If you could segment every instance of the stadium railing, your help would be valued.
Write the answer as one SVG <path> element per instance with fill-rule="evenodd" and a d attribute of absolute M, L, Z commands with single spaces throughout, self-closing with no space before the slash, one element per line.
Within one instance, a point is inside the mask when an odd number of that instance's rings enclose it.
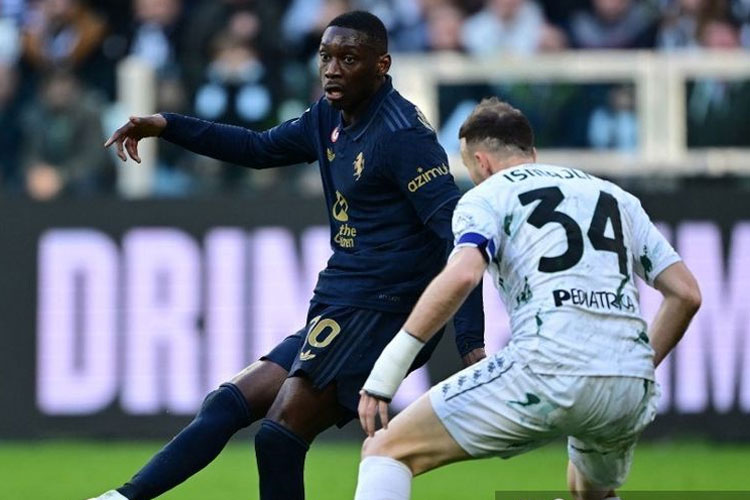
<path fill-rule="evenodd" d="M 701 174 L 718 175 L 731 172 L 750 173 L 750 148 L 687 148 L 687 85 L 692 79 L 750 80 L 750 53 L 737 51 L 698 51 L 679 53 L 664 53 L 649 51 L 573 51 L 569 52 L 519 57 L 505 55 L 477 58 L 445 53 L 422 55 L 399 55 L 394 58 L 393 74 L 397 89 L 420 107 L 431 122 L 439 127 L 438 104 L 438 85 L 486 82 L 563 83 L 586 84 L 625 81 L 633 84 L 635 89 L 636 113 L 638 117 L 638 146 L 633 152 L 599 151 L 588 149 L 547 149 L 540 152 L 544 162 L 579 166 L 592 172 L 606 175 L 641 174 Z M 464 169 L 455 169 L 461 175 Z"/>

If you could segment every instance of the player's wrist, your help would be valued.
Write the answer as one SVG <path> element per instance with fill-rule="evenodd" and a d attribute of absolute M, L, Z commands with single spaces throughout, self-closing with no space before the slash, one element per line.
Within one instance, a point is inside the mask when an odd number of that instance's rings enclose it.
<path fill-rule="evenodd" d="M 385 348 L 376 362 L 363 388 L 365 392 L 381 399 L 390 400 L 393 396 L 406 375 L 414 360 L 425 344 L 402 328 Z"/>

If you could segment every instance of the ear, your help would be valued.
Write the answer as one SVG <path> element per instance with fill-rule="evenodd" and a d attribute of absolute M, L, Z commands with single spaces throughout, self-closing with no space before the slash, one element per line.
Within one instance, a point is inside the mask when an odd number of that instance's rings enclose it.
<path fill-rule="evenodd" d="M 492 174 L 491 164 L 489 156 L 486 152 L 482 151 L 474 151 L 474 157 L 480 170 L 486 178 Z"/>
<path fill-rule="evenodd" d="M 386 54 L 379 57 L 377 64 L 377 73 L 379 77 L 384 77 L 388 72 L 392 64 L 392 60 L 390 54 Z"/>

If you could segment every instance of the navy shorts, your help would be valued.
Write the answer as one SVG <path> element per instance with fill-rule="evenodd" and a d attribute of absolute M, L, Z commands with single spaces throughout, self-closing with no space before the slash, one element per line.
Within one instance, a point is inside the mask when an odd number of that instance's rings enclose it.
<path fill-rule="evenodd" d="M 289 373 L 288 377 L 303 376 L 309 379 L 315 388 L 322 389 L 332 382 L 336 383 L 339 404 L 347 411 L 347 417 L 339 423 L 339 427 L 356 417 L 360 391 L 380 353 L 405 323 L 409 313 L 394 313 L 344 306 L 338 306 L 312 302 L 308 312 L 307 325 L 294 334 L 286 338 L 261 359 L 269 360 L 285 368 Z M 418 368 L 426 363 L 443 334 L 442 328 L 421 350 L 410 370 Z"/>

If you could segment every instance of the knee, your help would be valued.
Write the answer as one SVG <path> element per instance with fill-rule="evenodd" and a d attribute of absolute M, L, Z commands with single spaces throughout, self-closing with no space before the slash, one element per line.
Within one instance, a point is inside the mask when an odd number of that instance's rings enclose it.
<path fill-rule="evenodd" d="M 238 388 L 231 384 L 223 384 L 218 388 L 207 395 L 203 402 L 197 418 L 203 420 L 228 422 L 238 429 L 248 426 L 252 421 L 251 415 L 247 403 Z"/>
<path fill-rule="evenodd" d="M 389 444 L 384 432 L 378 430 L 373 437 L 366 438 L 362 446 L 361 458 L 363 459 L 369 456 L 384 456 L 392 458 L 396 458 L 391 451 Z"/>
<path fill-rule="evenodd" d="M 281 446 L 282 439 L 279 439 L 278 423 L 269 424 L 268 418 L 262 422 L 262 423 L 254 439 L 256 451 L 271 451 Z"/>
<path fill-rule="evenodd" d="M 374 456 L 391 458 L 400 462 L 410 470 L 414 477 L 430 469 L 429 460 L 416 454 L 405 453 L 404 446 L 399 446 L 388 438 L 388 433 L 379 430 L 373 437 L 366 438 L 362 445 L 361 458 L 363 460 L 368 457 L 374 457 Z"/>

